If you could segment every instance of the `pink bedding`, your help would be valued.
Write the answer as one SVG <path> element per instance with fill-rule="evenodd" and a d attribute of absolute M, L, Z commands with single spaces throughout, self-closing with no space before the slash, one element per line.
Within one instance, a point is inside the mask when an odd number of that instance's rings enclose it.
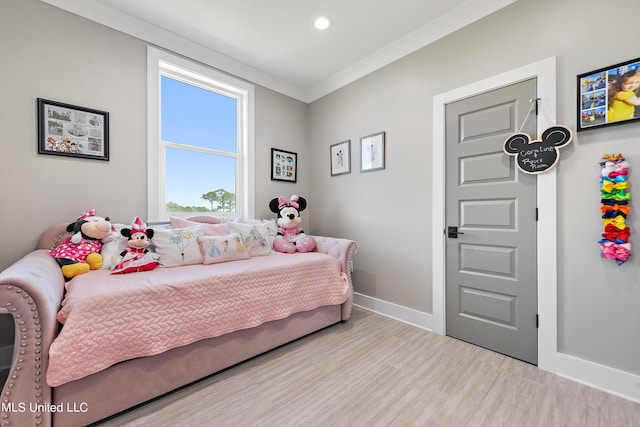
<path fill-rule="evenodd" d="M 345 302 L 351 294 L 350 286 L 336 258 L 320 253 L 297 253 L 256 257 L 246 260 L 209 265 L 196 265 L 157 269 L 150 271 L 113 276 L 106 270 L 93 271 L 76 277 L 66 284 L 67 292 L 57 317 L 64 327 L 51 345 L 46 380 L 53 387 L 93 374 L 123 360 L 152 355 L 200 340 L 259 325 L 269 321 L 285 318 L 293 313 Z"/>

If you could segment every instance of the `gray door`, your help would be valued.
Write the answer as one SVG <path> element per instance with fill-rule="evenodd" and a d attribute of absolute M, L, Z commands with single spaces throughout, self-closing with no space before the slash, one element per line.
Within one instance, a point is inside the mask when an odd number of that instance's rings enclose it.
<path fill-rule="evenodd" d="M 457 226 L 459 234 L 447 233 L 446 244 L 446 334 L 451 336 L 537 365 L 536 193 L 536 177 L 519 171 L 515 163 L 515 157 L 502 153 L 503 143 L 512 132 L 524 131 L 536 138 L 536 118 L 534 113 L 527 118 L 532 101 L 536 96 L 536 79 L 526 81 L 446 105 L 446 229 Z"/>

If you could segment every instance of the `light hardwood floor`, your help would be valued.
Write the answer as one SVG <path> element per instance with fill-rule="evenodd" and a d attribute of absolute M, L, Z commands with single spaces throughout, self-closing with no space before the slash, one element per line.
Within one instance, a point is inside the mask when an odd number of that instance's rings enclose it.
<path fill-rule="evenodd" d="M 640 426 L 640 404 L 635 403 L 545 372 L 532 365 L 447 337 L 440 336 L 356 307 L 348 323 L 333 326 L 253 359 L 193 385 L 102 423 L 101 426 L 267 426 L 272 427 L 295 426 L 543 426 L 605 426 L 609 427 Z"/>

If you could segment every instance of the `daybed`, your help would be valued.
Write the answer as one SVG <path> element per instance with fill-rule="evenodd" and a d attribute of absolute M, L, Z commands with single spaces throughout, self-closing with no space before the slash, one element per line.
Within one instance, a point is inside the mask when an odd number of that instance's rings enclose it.
<path fill-rule="evenodd" d="M 0 274 L 0 310 L 10 313 L 15 321 L 15 352 L 9 376 L 2 390 L 0 426 L 81 426 L 103 419 L 303 336 L 349 318 L 352 300 L 351 269 L 352 257 L 357 249 L 356 241 L 316 236 L 317 253 L 275 254 L 219 264 L 181 266 L 113 276 L 106 270 L 90 271 L 65 283 L 59 267 L 47 251 L 60 242 L 67 224 L 59 224 L 46 230 L 38 241 L 38 249 L 28 254 Z M 295 311 L 279 305 L 285 297 L 270 294 L 270 286 L 261 287 L 259 297 L 248 310 L 234 309 L 234 313 L 254 313 L 256 301 L 273 308 L 269 321 L 262 320 L 259 313 L 245 320 L 245 328 L 217 335 L 226 328 L 219 319 L 203 327 L 213 305 L 222 312 L 221 300 L 227 303 L 228 293 L 217 299 L 215 292 L 197 293 L 205 286 L 230 287 L 223 277 L 248 277 L 259 288 L 261 284 L 294 280 L 302 284 L 308 280 L 295 271 L 295 264 L 307 259 L 327 264 L 325 273 L 339 276 L 343 290 L 327 290 L 334 302 L 317 304 L 311 301 L 298 302 Z M 107 329 L 86 340 L 92 348 L 77 347 L 85 341 L 71 334 L 70 320 L 79 305 L 70 289 L 85 289 L 90 294 L 95 283 L 106 282 L 115 289 L 131 285 L 133 279 L 148 288 L 169 288 L 173 295 L 187 295 L 199 309 L 193 310 L 168 298 L 169 309 L 156 305 L 166 297 L 166 292 L 158 297 L 146 297 L 140 308 L 128 303 L 132 299 L 140 303 L 139 298 L 121 297 L 122 304 L 137 309 L 138 317 L 109 325 Z M 119 333 L 134 330 L 158 309 L 163 316 L 151 318 L 159 329 L 157 335 L 145 334 L 137 338 L 151 355 L 143 354 L 113 363 L 114 359 L 106 359 L 107 367 L 86 362 L 88 358 L 110 349 L 100 347 L 105 339 L 107 347 L 116 347 L 116 353 L 129 350 L 130 343 L 121 348 L 112 339 L 131 339 Z M 58 348 L 58 364 L 71 364 L 80 377 L 65 382 L 64 376 L 50 376 L 57 342 L 66 332 L 79 350 L 71 355 L 63 348 Z M 203 338 L 168 350 L 155 344 L 164 338 L 163 331 L 184 318 L 192 324 L 177 334 Z M 78 317 L 100 316 L 111 307 L 118 306 L 111 297 L 110 302 L 85 306 Z M 182 289 L 181 276 L 197 276 L 200 288 Z M 63 327 L 59 322 L 60 312 L 76 304 Z M 264 267 L 269 263 L 282 266 L 276 271 Z M 92 331 L 85 326 L 81 332 L 91 336 Z M 87 365 L 98 371 L 86 374 Z M 212 330 L 207 338 L 203 331 Z M 199 333 L 189 335 L 193 329 Z"/>

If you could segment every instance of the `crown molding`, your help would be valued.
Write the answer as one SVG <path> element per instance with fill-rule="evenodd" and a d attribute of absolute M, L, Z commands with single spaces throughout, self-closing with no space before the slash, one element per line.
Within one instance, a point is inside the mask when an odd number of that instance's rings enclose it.
<path fill-rule="evenodd" d="M 310 87 L 299 87 L 230 57 L 149 23 L 114 9 L 96 0 L 40 0 L 45 3 L 139 39 L 155 46 L 195 60 L 212 67 L 219 71 L 232 75 L 283 94 L 306 103 L 310 103 L 363 77 L 486 16 L 513 3 L 518 0 L 470 0 L 459 7 L 380 50 L 359 62 L 329 77 Z"/>

